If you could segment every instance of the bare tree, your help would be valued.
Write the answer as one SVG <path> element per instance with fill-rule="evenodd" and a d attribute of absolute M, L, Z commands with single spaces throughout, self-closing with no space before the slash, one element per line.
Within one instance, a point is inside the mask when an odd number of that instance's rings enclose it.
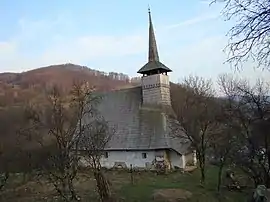
<path fill-rule="evenodd" d="M 233 20 L 237 23 L 229 30 L 228 34 L 230 37 L 229 43 L 226 48 L 229 50 L 229 57 L 228 62 L 235 65 L 236 68 L 242 67 L 243 63 L 251 59 L 257 63 L 259 68 L 260 66 L 269 70 L 270 64 L 270 1 L 268 0 L 215 0 L 211 3 L 218 2 L 222 2 L 226 4 L 222 12 L 227 20 Z"/>
<path fill-rule="evenodd" d="M 237 133 L 237 130 L 229 123 L 229 119 L 225 119 L 223 120 L 227 122 L 223 122 L 219 125 L 221 125 L 220 131 L 211 142 L 210 146 L 215 158 L 218 160 L 217 164 L 219 169 L 218 171 L 217 190 L 219 193 L 221 188 L 222 180 L 223 169 L 226 164 L 227 164 L 230 157 L 231 152 L 232 152 L 235 139 L 234 140 L 234 135 L 238 134 Z"/>
<path fill-rule="evenodd" d="M 89 121 L 86 125 L 86 130 L 85 128 L 83 139 L 80 145 L 82 149 L 82 153 L 84 154 L 86 160 L 90 165 L 94 172 L 94 174 L 97 184 L 97 188 L 101 201 L 107 202 L 112 200 L 110 188 L 108 181 L 105 176 L 101 169 L 101 161 L 103 157 L 109 154 L 105 150 L 105 148 L 114 133 L 115 128 L 111 126 L 111 128 L 101 115 L 97 120 L 96 115 L 95 114 L 95 118 L 89 117 L 85 117 Z"/>
<path fill-rule="evenodd" d="M 183 92 L 174 92 L 174 96 L 172 98 L 172 102 L 177 119 L 180 125 L 175 126 L 178 131 L 179 129 L 183 131 L 176 134 L 182 134 L 181 137 L 187 139 L 191 142 L 192 146 L 196 151 L 197 156 L 201 173 L 201 183 L 204 184 L 205 180 L 205 174 L 206 152 L 212 138 L 215 135 L 218 123 L 216 120 L 216 116 L 213 110 L 218 110 L 216 107 L 216 102 L 213 96 L 214 92 L 212 88 L 212 84 L 211 80 L 204 80 L 203 78 L 190 76 L 191 77 L 186 78 L 183 84 L 184 89 Z"/>
<path fill-rule="evenodd" d="M 47 155 L 49 159 L 42 164 L 42 173 L 54 186 L 61 198 L 65 201 L 70 201 L 79 200 L 75 191 L 73 182 L 77 174 L 79 157 L 78 152 L 78 143 L 83 135 L 84 127 L 82 123 L 82 119 L 86 113 L 93 113 L 96 99 L 91 95 L 92 89 L 84 84 L 75 84 L 71 93 L 67 96 L 62 96 L 60 90 L 55 86 L 49 94 L 47 102 L 42 106 L 37 106 L 33 105 L 29 107 L 26 114 L 29 121 L 29 126 L 23 133 L 31 136 L 35 141 L 39 142 L 42 148 L 44 148 L 49 145 L 54 145 L 54 149 L 50 149 Z"/>
<path fill-rule="evenodd" d="M 231 112 L 231 124 L 240 129 L 240 132 L 234 137 L 238 139 L 234 145 L 233 151 L 231 157 L 235 163 L 253 179 L 255 186 L 259 184 L 265 184 L 268 188 L 270 185 L 270 170 L 269 166 L 270 160 L 270 139 L 268 133 L 270 126 L 269 118 L 270 114 L 269 108 L 270 104 L 269 95 L 269 86 L 266 82 L 259 81 L 254 85 L 250 85 L 247 81 L 234 78 L 227 75 L 220 76 L 220 83 L 223 91 L 230 101 L 228 107 Z"/>

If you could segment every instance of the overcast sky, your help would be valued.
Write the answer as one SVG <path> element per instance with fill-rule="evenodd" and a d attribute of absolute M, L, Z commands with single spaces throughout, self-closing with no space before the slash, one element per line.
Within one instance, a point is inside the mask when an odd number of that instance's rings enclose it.
<path fill-rule="evenodd" d="M 44 66 L 69 62 L 86 66 L 107 72 L 112 71 L 121 72 L 133 76 L 137 76 L 136 72 L 147 61 L 148 31 L 148 16 L 147 9 L 149 4 L 151 8 L 154 27 L 161 61 L 174 71 L 171 75 L 171 81 L 177 81 L 190 74 L 202 76 L 215 79 L 222 72 L 233 72 L 228 64 L 223 64 L 226 58 L 223 49 L 228 40 L 226 33 L 231 26 L 233 22 L 225 22 L 220 13 L 223 5 L 219 4 L 211 6 L 204 0 L 171 0 L 167 1 L 149 0 L 76 0 L 0 0 L 0 72 L 20 72 Z M 258 77 L 270 78 L 268 71 L 253 70 L 253 64 L 249 63 L 244 71 L 240 74 L 255 81 Z"/>

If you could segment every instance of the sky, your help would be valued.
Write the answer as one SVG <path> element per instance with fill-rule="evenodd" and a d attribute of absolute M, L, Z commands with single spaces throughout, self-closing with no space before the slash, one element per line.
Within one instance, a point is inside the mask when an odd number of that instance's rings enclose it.
<path fill-rule="evenodd" d="M 37 0 L 0 0 L 0 72 L 20 72 L 54 64 L 71 63 L 83 65 L 106 72 L 112 71 L 125 73 L 132 77 L 138 76 L 137 71 L 147 62 L 148 40 L 148 5 L 150 5 L 159 53 L 161 62 L 174 71 L 170 75 L 171 80 L 176 82 L 191 74 L 214 79 L 221 73 L 229 73 L 238 74 L 254 81 L 258 78 L 270 79 L 270 73 L 266 71 L 255 70 L 252 63 L 247 64 L 244 70 L 237 72 L 224 62 L 227 56 L 223 50 L 229 40 L 226 34 L 233 23 L 225 20 L 220 14 L 223 4 L 216 4 L 209 6 L 208 0 L 172 0 L 168 1 L 154 0 L 116 0 L 112 1 L 106 0 Z"/>

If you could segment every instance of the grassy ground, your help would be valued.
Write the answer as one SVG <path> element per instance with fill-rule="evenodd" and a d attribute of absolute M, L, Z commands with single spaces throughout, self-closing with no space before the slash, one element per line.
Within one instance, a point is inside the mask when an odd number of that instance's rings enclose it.
<path fill-rule="evenodd" d="M 217 173 L 217 169 L 214 167 L 212 167 L 207 170 L 207 180 L 205 188 L 201 187 L 199 183 L 200 175 L 199 170 L 195 171 L 196 172 L 190 174 L 188 173 L 184 174 L 178 173 L 173 173 L 167 176 L 157 176 L 153 175 L 143 176 L 144 174 L 139 178 L 137 178 L 137 183 L 134 185 L 129 184 L 121 187 L 120 192 L 123 197 L 130 199 L 127 201 L 151 201 L 151 197 L 153 192 L 158 189 L 179 188 L 184 189 L 190 191 L 193 195 L 189 201 L 195 202 L 198 201 L 207 202 L 218 201 L 218 197 L 221 201 L 246 201 L 246 192 L 229 192 L 224 188 L 220 197 L 217 196 L 216 191 Z"/>
<path fill-rule="evenodd" d="M 175 172 L 167 175 L 157 175 L 149 172 L 134 173 L 134 183 L 132 186 L 131 182 L 130 173 L 117 171 L 107 171 L 106 175 L 110 181 L 114 193 L 121 201 L 136 202 L 142 202 L 153 201 L 152 196 L 156 189 L 180 188 L 192 192 L 192 198 L 187 201 L 193 202 L 200 201 L 200 202 L 231 201 L 239 202 L 246 201 L 247 194 L 244 192 L 241 193 L 237 192 L 230 192 L 223 188 L 219 201 L 216 192 L 216 187 L 217 169 L 214 167 L 210 167 L 207 171 L 207 180 L 205 188 L 202 188 L 199 184 L 199 170 L 197 170 L 190 174 L 190 173 L 183 174 L 179 172 Z M 53 186 L 43 182 L 38 183 L 36 180 L 30 180 L 25 183 L 22 183 L 18 176 L 12 178 L 7 187 L 2 195 L 2 201 L 10 201 L 14 202 L 18 201 L 22 202 L 41 201 L 55 201 L 54 199 L 50 199 L 54 194 Z M 82 201 L 97 201 L 97 197 L 95 193 L 95 181 L 92 175 L 85 171 L 80 173 L 79 178 L 76 182 L 76 188 L 82 197 Z"/>

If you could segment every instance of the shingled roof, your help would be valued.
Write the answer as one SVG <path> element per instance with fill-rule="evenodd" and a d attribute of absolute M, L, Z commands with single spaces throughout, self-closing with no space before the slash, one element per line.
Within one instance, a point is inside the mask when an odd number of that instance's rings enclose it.
<path fill-rule="evenodd" d="M 148 150 L 167 149 L 171 149 L 181 154 L 187 153 L 189 145 L 180 138 L 176 138 L 173 134 L 170 126 L 171 122 L 170 118 L 166 112 L 160 108 L 152 107 L 146 107 L 142 106 L 142 91 L 140 86 L 132 88 L 114 91 L 106 93 L 100 94 L 102 100 L 98 106 L 98 110 L 111 127 L 116 126 L 116 131 L 107 145 L 105 149 L 108 150 Z"/>
<path fill-rule="evenodd" d="M 158 61 L 150 61 L 144 65 L 137 73 L 143 74 L 153 70 L 162 70 L 166 72 L 171 72 L 172 70 L 170 69 L 162 63 Z"/>
<path fill-rule="evenodd" d="M 101 97 L 101 101 L 97 107 L 100 114 L 108 123 L 109 127 L 114 127 L 116 126 L 114 134 L 106 146 L 105 150 L 147 150 L 170 149 L 175 151 L 181 154 L 185 154 L 189 152 L 189 145 L 185 140 L 174 134 L 172 125 L 175 121 L 171 115 L 172 109 L 164 106 L 143 105 L 142 92 L 142 86 L 137 87 L 108 92 L 97 95 Z M 141 68 L 137 73 L 157 73 L 170 72 L 171 70 L 159 61 L 159 59 L 155 37 L 151 17 L 150 10 L 149 13 L 149 50 L 148 63 Z M 87 119 L 83 121 L 87 123 Z"/>

